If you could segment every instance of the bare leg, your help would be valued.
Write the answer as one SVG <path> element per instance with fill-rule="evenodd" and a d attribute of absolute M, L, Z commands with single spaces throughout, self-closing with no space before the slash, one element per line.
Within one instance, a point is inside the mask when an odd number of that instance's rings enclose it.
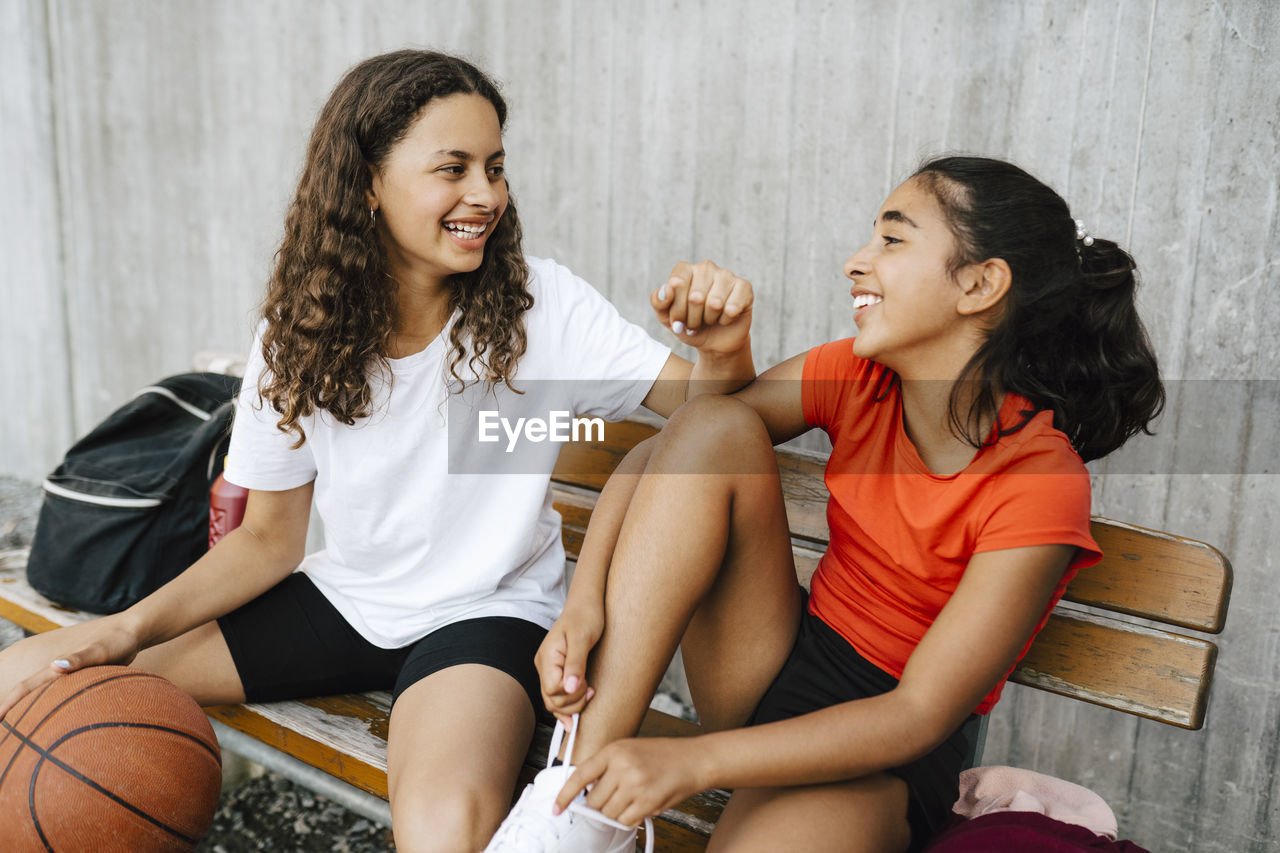
<path fill-rule="evenodd" d="M 388 779 L 396 847 L 402 853 L 425 851 L 479 851 L 486 845 L 510 807 L 520 768 L 531 741 L 536 719 L 526 694 L 514 678 L 496 669 L 478 664 L 465 664 L 444 669 L 420 681 L 401 694 L 393 707 L 388 740 Z"/>
<path fill-rule="evenodd" d="M 226 644 L 215 622 L 209 622 L 168 642 L 138 653 L 131 666 L 166 677 L 204 706 L 244 701 L 243 688 Z M 27 638 L 4 650 L 0 657 L 0 684 L 11 685 L 42 670 L 47 670 L 52 660 L 72 649 L 80 648 L 97 628 L 94 620 Z"/>
<path fill-rule="evenodd" d="M 828 851 L 843 853 L 895 853 L 906 850 L 910 841 L 910 831 L 906 818 L 908 793 L 905 781 L 885 773 L 879 773 L 856 780 L 832 784 L 786 788 L 742 789 L 734 792 L 719 821 L 707 849 L 709 853 L 751 853 L 755 851 L 802 850 L 817 853 Z"/>
<path fill-rule="evenodd" d="M 612 740 L 635 734 L 656 686 L 682 637 L 684 659 L 693 697 L 704 726 L 715 729 L 742 725 L 790 652 L 798 626 L 800 593 L 794 573 L 789 532 L 774 453 L 763 424 L 748 406 L 727 398 L 698 398 L 678 411 L 654 442 L 642 477 L 635 481 L 612 555 L 605 597 L 606 629 L 593 654 L 588 678 L 597 694 L 584 711 L 575 758 L 587 757 Z"/>
<path fill-rule="evenodd" d="M 141 651 L 133 662 L 132 666 L 160 675 L 172 682 L 190 695 L 202 706 L 244 702 L 245 698 L 243 687 L 226 642 L 215 620 L 204 624 L 167 642 Z"/>
<path fill-rule="evenodd" d="M 709 397 L 684 407 L 628 470 L 643 468 L 644 477 L 629 476 L 606 509 L 611 531 L 600 538 L 613 547 L 606 591 L 606 631 L 593 654 L 589 679 L 598 693 L 584 712 L 575 758 L 586 757 L 611 740 L 634 734 L 676 643 L 680 642 L 694 702 L 705 727 L 715 730 L 743 725 L 788 655 L 798 629 L 799 592 L 794 573 L 789 532 L 773 450 L 759 419 L 735 401 Z M 783 788 L 743 789 L 735 792 L 718 824 L 708 851 L 832 850 L 877 853 L 906 850 L 910 840 L 905 782 L 888 774 L 880 773 L 848 782 Z"/>

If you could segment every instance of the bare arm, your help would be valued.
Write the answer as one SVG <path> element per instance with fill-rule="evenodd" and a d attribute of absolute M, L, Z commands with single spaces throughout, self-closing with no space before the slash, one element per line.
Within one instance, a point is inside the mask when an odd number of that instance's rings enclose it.
<path fill-rule="evenodd" d="M 959 587 L 908 661 L 898 688 L 880 696 L 847 703 L 774 724 L 727 733 L 717 744 L 717 734 L 705 737 L 707 768 L 717 784 L 725 787 L 804 784 L 854 778 L 915 760 L 937 746 L 960 725 L 1012 665 L 1028 639 L 1075 549 L 1068 546 L 1044 546 L 983 553 L 973 557 Z"/>
<path fill-rule="evenodd" d="M 742 350 L 726 355 L 701 351 L 695 364 L 674 353 L 670 355 L 642 404 L 662 417 L 668 417 L 689 399 L 704 394 L 730 394 L 750 382 L 756 376 L 749 341 Z"/>
<path fill-rule="evenodd" d="M 957 590 L 910 658 L 898 687 L 880 696 L 852 701 L 785 721 L 675 741 L 636 739 L 615 742 L 579 766 L 557 800 L 563 804 L 592 781 L 598 782 L 588 797 L 589 804 L 626 823 L 635 823 L 696 791 L 711 787 L 747 787 L 800 785 L 854 778 L 912 761 L 932 749 L 958 727 L 1015 660 L 1033 630 L 1075 549 L 1069 546 L 1051 545 L 975 554 Z M 597 792 L 608 792 L 607 802 L 592 801 Z"/>
<path fill-rule="evenodd" d="M 734 394 L 736 398 L 750 405 L 763 420 L 774 445 L 781 444 L 806 432 L 811 428 L 804 418 L 801 387 L 804 362 L 807 355 L 803 353 L 792 357 L 767 370 L 748 385 Z"/>
<path fill-rule="evenodd" d="M 243 523 L 219 541 L 215 547 L 180 575 L 121 614 L 139 640 L 139 648 L 146 648 L 169 640 L 199 625 L 224 615 L 265 592 L 293 571 L 305 556 L 305 545 L 314 481 L 290 490 L 277 492 L 250 490 Z"/>
<path fill-rule="evenodd" d="M 564 609 L 535 655 L 543 699 L 548 708 L 567 726 L 572 714 L 579 712 L 595 693 L 585 680 L 588 657 L 604 631 L 604 597 L 609 566 L 630 501 L 651 453 L 653 438 L 639 444 L 629 452 L 607 481 L 595 506 L 579 553 Z"/>
<path fill-rule="evenodd" d="M 603 600 L 607 574 L 615 545 L 633 493 L 651 450 L 649 442 L 643 442 L 632 450 L 609 479 L 595 507 L 576 566 L 564 610 L 535 656 L 545 703 L 566 724 L 570 715 L 581 710 L 591 698 L 591 689 L 584 680 L 588 656 L 604 630 Z M 775 445 L 810 429 L 803 416 L 800 394 L 800 380 L 804 359 L 803 354 L 774 367 L 734 395 L 750 404 L 763 418 Z M 687 372 L 689 363 L 672 354 L 663 372 L 665 376 L 677 360 Z M 702 357 L 699 367 L 711 360 Z M 668 381 L 667 389 L 677 384 Z M 663 387 L 661 379 L 655 388 Z"/>
<path fill-rule="evenodd" d="M 112 664 L 128 665 L 141 650 L 161 643 L 225 614 L 256 597 L 294 571 L 304 554 L 313 485 L 309 484 L 283 492 L 250 491 L 243 525 L 227 534 L 217 545 L 177 577 L 125 611 L 28 638 L 0 654 L 0 716 L 29 691 L 63 673 L 93 665 Z"/>

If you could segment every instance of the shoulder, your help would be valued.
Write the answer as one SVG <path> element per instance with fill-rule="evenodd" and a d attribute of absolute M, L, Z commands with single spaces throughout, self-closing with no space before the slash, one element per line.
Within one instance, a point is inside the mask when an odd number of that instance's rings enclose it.
<path fill-rule="evenodd" d="M 811 426 L 834 427 L 837 421 L 851 416 L 850 401 L 883 399 L 893 375 L 883 366 L 856 356 L 853 351 L 854 338 L 845 338 L 816 346 L 805 355 L 802 373 L 802 404 L 806 419 Z"/>
<path fill-rule="evenodd" d="M 541 286 L 549 280 L 553 280 L 559 270 L 568 272 L 567 268 L 552 260 L 525 254 L 525 260 L 529 270 L 531 286 Z"/>
<path fill-rule="evenodd" d="M 529 273 L 528 288 L 534 299 L 534 305 L 525 317 L 535 322 L 542 320 L 558 326 L 566 321 L 567 316 L 585 306 L 597 309 L 608 302 L 593 286 L 566 266 L 554 260 L 530 256 L 526 256 Z"/>
<path fill-rule="evenodd" d="M 1065 434 L 1053 426 L 1051 411 L 1039 411 L 1020 429 L 1001 438 L 981 463 L 981 473 L 986 475 L 988 491 L 987 509 L 1018 507 L 1020 512 L 1032 512 L 1044 518 L 1067 516 L 1087 522 L 1091 499 L 1091 480 L 1087 468 Z M 1002 418 L 1018 412 L 1015 405 L 1007 405 L 1002 411 Z M 1012 403 L 1027 402 L 1019 398 Z"/>
<path fill-rule="evenodd" d="M 530 273 L 529 286 L 535 297 L 544 296 L 563 298 L 570 298 L 585 293 L 598 294 L 594 287 L 566 266 L 554 260 L 525 255 L 525 259 Z"/>
<path fill-rule="evenodd" d="M 269 319 L 261 318 L 257 323 L 253 336 L 251 346 L 246 356 L 242 377 L 242 397 L 243 389 L 251 387 L 256 391 L 259 382 L 269 378 L 269 370 L 266 365 L 264 343 L 269 327 Z"/>
<path fill-rule="evenodd" d="M 1088 478 L 1088 472 L 1083 461 L 1065 434 L 1054 426 L 1052 411 L 1042 410 L 1034 413 L 1021 428 L 1001 438 L 997 445 L 1001 450 L 1001 468 L 1010 473 L 1032 473 L 1066 475 Z M 1023 413 L 1030 410 L 1031 404 L 1023 398 L 1011 394 L 1012 399 L 1006 403 L 1001 413 L 1001 421 L 1006 428 L 1022 419 Z"/>
<path fill-rule="evenodd" d="M 1098 549 L 1090 534 L 1091 500 L 1091 482 L 1089 472 L 1064 433 L 1053 427 L 1051 411 L 1039 411 L 1017 432 L 1002 437 L 995 447 L 999 450 L 985 462 L 985 494 L 976 517 L 980 523 L 979 551 L 1043 544 L 1066 544 L 1078 546 L 1082 550 L 1073 566 L 1095 563 Z"/>

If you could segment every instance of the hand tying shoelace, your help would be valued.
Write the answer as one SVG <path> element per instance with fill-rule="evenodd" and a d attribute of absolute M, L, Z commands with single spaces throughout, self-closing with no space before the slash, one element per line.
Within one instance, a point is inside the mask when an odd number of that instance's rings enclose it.
<path fill-rule="evenodd" d="M 559 816 L 551 811 L 556 797 L 573 771 L 572 756 L 578 724 L 578 715 L 574 714 L 563 765 L 550 766 L 556 758 L 565 734 L 565 728 L 557 721 L 552 737 L 546 769 L 542 770 L 527 787 L 483 853 L 631 853 L 635 848 L 637 828 L 627 826 L 611 819 L 586 804 L 585 794 L 579 794 Z M 644 818 L 645 853 L 653 852 L 652 820 Z"/>

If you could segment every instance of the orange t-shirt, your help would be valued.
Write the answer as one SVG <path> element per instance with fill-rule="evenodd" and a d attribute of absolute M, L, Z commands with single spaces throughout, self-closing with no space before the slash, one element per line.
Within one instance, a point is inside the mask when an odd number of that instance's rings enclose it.
<path fill-rule="evenodd" d="M 1036 628 L 1038 632 L 1078 568 L 1096 563 L 1102 554 L 1090 534 L 1090 484 L 1087 470 L 1065 435 L 1052 426 L 1052 412 L 1039 411 L 1022 427 L 979 450 L 966 469 L 952 476 L 936 476 L 925 466 L 903 428 L 898 385 L 893 384 L 880 402 L 873 399 L 886 391 L 888 369 L 853 355 L 851 338 L 813 348 L 803 367 L 802 403 L 805 421 L 828 432 L 834 447 L 825 470 L 830 542 L 811 583 L 810 610 L 850 642 L 860 655 L 896 678 L 900 678 L 907 660 L 954 590 L 974 553 L 1047 544 L 1076 545 L 1079 549 Z M 1003 430 L 1017 426 L 1031 407 L 1027 399 L 1008 393 L 998 417 Z M 1008 673 L 975 710 L 986 714 L 998 699 Z"/>

